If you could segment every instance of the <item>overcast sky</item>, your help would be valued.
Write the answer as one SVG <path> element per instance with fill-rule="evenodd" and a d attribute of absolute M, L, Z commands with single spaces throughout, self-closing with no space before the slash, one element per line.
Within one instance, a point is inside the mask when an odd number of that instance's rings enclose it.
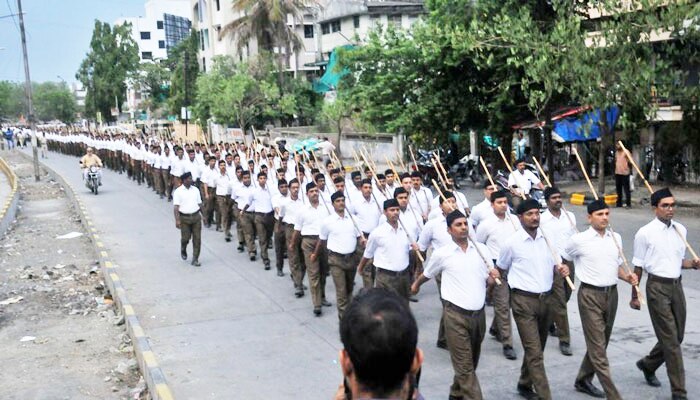
<path fill-rule="evenodd" d="M 141 16 L 145 15 L 144 0 L 22 0 L 22 5 L 25 16 L 25 23 L 31 79 L 36 82 L 52 81 L 61 82 L 59 76 L 69 83 L 76 81 L 75 74 L 88 49 L 95 19 L 111 23 L 121 16 Z M 24 74 L 18 16 L 13 18 L 0 18 L 0 80 L 24 81 Z M 17 13 L 17 0 L 0 0 L 0 17 Z"/>

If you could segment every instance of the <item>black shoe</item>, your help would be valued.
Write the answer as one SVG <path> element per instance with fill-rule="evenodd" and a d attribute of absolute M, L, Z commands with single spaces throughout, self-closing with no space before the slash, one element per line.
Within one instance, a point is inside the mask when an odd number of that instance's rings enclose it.
<path fill-rule="evenodd" d="M 300 298 L 304 296 L 304 291 L 301 289 L 297 289 L 295 293 L 295 296 L 298 298 Z"/>
<path fill-rule="evenodd" d="M 241 244 L 239 244 L 238 248 L 237 246 L 237 251 L 240 253 L 244 252 L 244 246 Z"/>
<path fill-rule="evenodd" d="M 220 227 L 217 227 L 216 230 L 216 232 L 221 232 L 224 230 Z"/>
<path fill-rule="evenodd" d="M 583 381 L 576 381 L 574 386 L 577 391 L 587 394 L 593 397 L 600 398 L 605 398 L 605 394 L 599 389 L 592 384 L 592 382 L 581 380 Z"/>
<path fill-rule="evenodd" d="M 181 250 L 181 257 L 183 260 L 187 260 L 187 254 L 186 250 Z"/>
<path fill-rule="evenodd" d="M 201 265 L 201 263 L 197 260 L 193 260 L 191 264 L 192 265 L 196 267 L 200 267 Z"/>
<path fill-rule="evenodd" d="M 332 305 L 332 303 L 331 303 L 325 299 L 324 298 L 321 302 L 321 305 L 325 307 L 331 307 Z"/>
<path fill-rule="evenodd" d="M 489 334 L 494 337 L 497 341 L 501 342 L 502 340 L 498 332 L 495 328 L 491 327 L 489 330 Z"/>
<path fill-rule="evenodd" d="M 268 261 L 264 261 L 264 268 L 265 270 L 269 270 L 271 269 L 270 264 L 270 262 Z"/>
<path fill-rule="evenodd" d="M 419 301 L 417 297 L 413 296 L 409 296 L 409 301 L 411 302 L 415 302 L 417 303 Z"/>
<path fill-rule="evenodd" d="M 436 343 L 436 347 L 447 350 L 448 349 L 447 344 L 445 341 L 437 341 Z"/>
<path fill-rule="evenodd" d="M 518 384 L 517 388 L 518 394 L 526 399 L 531 400 L 537 400 L 540 398 L 539 397 L 534 391 L 531 387 L 529 387 Z"/>
<path fill-rule="evenodd" d="M 688 400 L 688 397 L 684 395 L 672 395 L 672 400 Z"/>
<path fill-rule="evenodd" d="M 226 238 L 225 236 L 225 241 L 227 242 L 231 242 L 232 238 L 231 240 L 231 237 L 227 236 Z"/>
<path fill-rule="evenodd" d="M 250 261 L 256 261 L 256 255 L 250 255 L 249 257 Z"/>
<path fill-rule="evenodd" d="M 280 269 L 278 269 L 277 272 L 277 276 L 282 277 L 284 276 L 284 274 L 282 270 Z"/>
<path fill-rule="evenodd" d="M 566 342 L 560 342 L 559 345 L 560 351 L 563 355 L 568 356 L 572 356 L 573 353 L 572 352 L 570 346 L 570 344 Z"/>
<path fill-rule="evenodd" d="M 658 379 L 655 375 L 655 373 L 644 368 L 643 363 L 642 365 L 642 360 L 638 360 L 636 364 L 637 368 L 641 370 L 643 373 L 647 384 L 653 387 L 660 387 L 661 385 L 660 381 Z"/>
<path fill-rule="evenodd" d="M 557 337 L 558 336 L 557 331 L 556 325 L 553 323 L 552 323 L 549 328 L 549 335 L 553 337 Z"/>
<path fill-rule="evenodd" d="M 320 317 L 322 315 L 322 311 L 320 307 L 316 308 L 314 308 L 313 312 L 316 317 Z"/>
<path fill-rule="evenodd" d="M 507 346 L 503 346 L 503 353 L 506 359 L 511 360 L 516 360 L 517 358 L 516 354 L 512 346 L 506 345 Z"/>

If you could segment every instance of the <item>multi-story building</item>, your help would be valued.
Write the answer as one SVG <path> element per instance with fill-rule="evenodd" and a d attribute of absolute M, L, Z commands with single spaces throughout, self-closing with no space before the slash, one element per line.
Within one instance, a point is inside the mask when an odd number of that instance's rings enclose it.
<path fill-rule="evenodd" d="M 132 37 L 137 44 L 141 62 L 156 62 L 167 58 L 169 49 L 173 48 L 190 34 L 191 28 L 189 0 L 147 0 L 145 4 L 145 16 L 118 18 L 113 25 L 131 24 Z M 139 109 L 143 93 L 132 85 L 127 82 L 127 107 L 126 111 L 131 113 L 133 118 L 135 112 Z"/>

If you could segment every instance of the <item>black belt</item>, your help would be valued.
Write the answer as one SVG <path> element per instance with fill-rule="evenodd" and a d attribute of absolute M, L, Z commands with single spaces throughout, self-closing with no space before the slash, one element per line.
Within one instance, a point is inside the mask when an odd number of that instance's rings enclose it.
<path fill-rule="evenodd" d="M 531 292 L 515 288 L 512 288 L 511 291 L 513 293 L 529 297 L 538 298 L 543 298 L 548 296 L 552 294 L 552 290 L 551 290 L 544 292 L 539 293 Z"/>
<path fill-rule="evenodd" d="M 331 255 L 337 256 L 343 258 L 348 258 L 354 255 L 354 252 L 352 252 L 348 254 L 344 254 L 332 251 L 333 250 L 328 250 L 328 254 Z"/>
<path fill-rule="evenodd" d="M 677 277 L 679 278 L 668 278 L 657 276 L 658 275 L 649 274 L 649 280 L 652 281 L 660 283 L 668 284 L 672 284 L 676 285 L 681 283 L 682 277 L 682 276 Z"/>
<path fill-rule="evenodd" d="M 317 239 L 320 237 L 317 235 L 302 235 L 302 238 L 305 239 Z"/>
<path fill-rule="evenodd" d="M 384 269 L 380 267 L 376 267 L 376 270 L 378 274 L 382 274 L 396 277 L 404 275 L 409 273 L 409 268 L 405 268 L 404 270 L 399 271 L 395 271 Z"/>
<path fill-rule="evenodd" d="M 608 286 L 597 286 L 593 285 L 583 282 L 581 282 L 581 287 L 593 290 L 604 292 L 611 292 L 609 291 L 615 290 L 617 285 L 615 284 Z"/>
<path fill-rule="evenodd" d="M 460 307 L 448 301 L 445 301 L 445 306 L 463 315 L 470 317 L 475 317 L 481 315 L 483 311 L 483 306 L 481 309 L 477 310 L 468 310 Z"/>
<path fill-rule="evenodd" d="M 273 213 L 272 211 L 267 213 L 258 212 L 254 212 L 255 214 L 265 216 L 272 215 Z"/>
<path fill-rule="evenodd" d="M 184 213 L 180 212 L 178 213 L 182 216 L 193 216 L 199 214 L 199 211 L 197 211 L 193 213 Z"/>

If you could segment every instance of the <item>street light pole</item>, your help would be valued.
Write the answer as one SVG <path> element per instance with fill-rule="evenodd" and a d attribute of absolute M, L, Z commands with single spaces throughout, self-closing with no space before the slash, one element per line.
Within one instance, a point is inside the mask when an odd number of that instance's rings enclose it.
<path fill-rule="evenodd" d="M 32 98 L 32 91 L 30 74 L 28 60 L 25 31 L 21 0 L 17 0 L 20 25 L 21 43 L 22 43 L 25 77 L 25 94 L 27 99 L 28 111 L 27 119 L 29 123 L 32 133 L 33 163 L 36 182 L 40 180 L 40 173 L 38 157 L 38 139 L 34 119 L 34 112 Z"/>

